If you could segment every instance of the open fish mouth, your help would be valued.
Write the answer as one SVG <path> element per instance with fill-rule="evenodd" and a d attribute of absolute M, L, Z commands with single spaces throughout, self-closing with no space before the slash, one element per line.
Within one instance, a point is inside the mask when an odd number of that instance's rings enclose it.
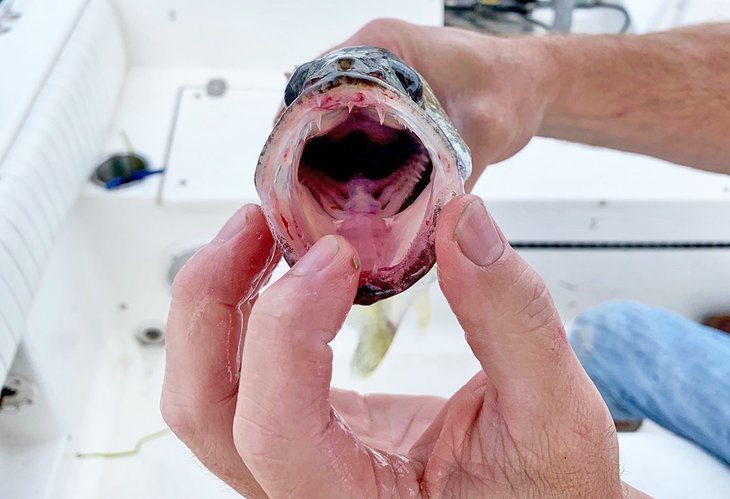
<path fill-rule="evenodd" d="M 339 73 L 312 85 L 289 106 L 275 127 L 263 152 L 257 170 L 256 182 L 266 216 L 287 262 L 293 265 L 322 235 L 335 234 L 345 237 L 357 250 L 361 266 L 360 284 L 355 303 L 370 304 L 405 290 L 428 272 L 435 262 L 434 239 L 435 220 L 444 202 L 464 190 L 454 152 L 447 137 L 421 107 L 407 96 L 374 77 Z"/>
<path fill-rule="evenodd" d="M 370 107 L 362 106 L 368 99 L 364 98 L 360 103 L 336 101 L 329 105 L 340 106 L 322 110 L 314 119 L 319 121 L 302 145 L 297 172 L 297 180 L 307 188 L 322 210 L 335 220 L 341 220 L 354 215 L 373 215 L 384 219 L 391 218 L 407 209 L 425 191 L 431 180 L 433 166 L 428 150 L 419 137 L 395 114 L 382 105 Z"/>

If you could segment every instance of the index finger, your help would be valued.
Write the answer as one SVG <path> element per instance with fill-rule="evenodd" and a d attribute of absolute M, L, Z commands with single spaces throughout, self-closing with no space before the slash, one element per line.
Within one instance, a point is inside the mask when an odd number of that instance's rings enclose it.
<path fill-rule="evenodd" d="M 279 260 L 279 255 L 262 214 L 256 205 L 246 205 L 232 217 L 212 242 L 196 253 L 177 275 L 173 287 L 173 297 L 168 322 L 166 342 L 166 367 L 161 406 L 164 419 L 177 436 L 186 443 L 202 462 L 241 493 L 251 497 L 259 497 L 264 494 L 244 465 L 233 444 L 232 430 L 245 325 L 253 300 Z"/>
<path fill-rule="evenodd" d="M 227 223 L 213 241 L 198 251 L 180 271 L 173 284 L 166 342 L 166 386 L 168 390 L 183 391 L 196 403 L 203 404 L 228 398 L 237 387 L 244 320 L 241 307 L 246 307 L 278 261 L 278 252 L 260 209 L 254 205 L 247 205 L 238 211 Z"/>

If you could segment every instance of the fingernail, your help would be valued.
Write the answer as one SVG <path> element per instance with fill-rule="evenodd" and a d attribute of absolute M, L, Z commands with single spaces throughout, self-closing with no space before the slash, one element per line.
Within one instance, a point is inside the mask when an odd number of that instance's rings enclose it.
<path fill-rule="evenodd" d="M 214 243 L 223 243 L 233 238 L 246 227 L 249 217 L 256 208 L 256 205 L 248 204 L 238 210 L 223 226 L 213 240 Z"/>
<path fill-rule="evenodd" d="M 322 270 L 330 264 L 340 249 L 336 236 L 328 235 L 320 239 L 295 265 L 291 271 L 296 275 L 308 275 L 313 274 Z"/>
<path fill-rule="evenodd" d="M 476 199 L 465 210 L 456 227 L 454 235 L 461 252 L 470 260 L 478 266 L 487 266 L 495 262 L 504 253 L 504 245 L 496 228 L 481 199 Z"/>

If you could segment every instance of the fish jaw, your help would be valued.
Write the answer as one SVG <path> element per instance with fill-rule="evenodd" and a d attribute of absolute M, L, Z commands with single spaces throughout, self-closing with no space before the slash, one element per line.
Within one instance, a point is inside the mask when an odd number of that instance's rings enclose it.
<path fill-rule="evenodd" d="M 423 108 L 388 86 L 372 79 L 341 76 L 311 88 L 289 106 L 276 125 L 261 155 L 256 174 L 256 185 L 267 220 L 286 261 L 293 266 L 319 238 L 329 234 L 341 235 L 358 251 L 361 267 L 359 287 L 354 303 L 371 304 L 405 290 L 428 272 L 435 262 L 434 230 L 439 211 L 448 200 L 464 191 L 457 153 L 448 138 Z"/>

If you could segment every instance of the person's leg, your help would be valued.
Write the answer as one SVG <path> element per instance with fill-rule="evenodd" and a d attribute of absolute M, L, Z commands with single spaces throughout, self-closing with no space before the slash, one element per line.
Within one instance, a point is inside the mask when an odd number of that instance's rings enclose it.
<path fill-rule="evenodd" d="M 730 334 L 730 315 L 726 314 L 722 314 L 720 315 L 712 315 L 707 317 L 703 320 L 703 324 L 705 325 L 721 331 L 727 334 Z"/>
<path fill-rule="evenodd" d="M 664 310 L 629 302 L 611 302 L 586 311 L 577 318 L 571 332 L 571 343 L 583 366 L 598 388 L 615 419 L 649 418 L 677 434 L 691 440 L 730 464 L 730 335 L 688 320 Z"/>

